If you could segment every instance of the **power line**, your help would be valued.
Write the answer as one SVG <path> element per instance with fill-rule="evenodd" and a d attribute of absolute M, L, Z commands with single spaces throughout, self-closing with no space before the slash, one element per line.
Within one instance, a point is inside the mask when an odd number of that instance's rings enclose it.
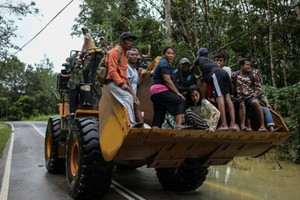
<path fill-rule="evenodd" d="M 32 38 L 26 43 L 18 50 L 13 54 L 15 55 L 20 51 L 26 46 L 33 40 L 43 31 L 47 28 L 48 24 L 49 26 L 51 22 L 52 24 L 52 21 L 55 21 L 53 20 L 63 12 L 61 11 L 63 11 L 75 0 L 71 0 L 68 4 L 57 13 L 45 26 Z"/>
<path fill-rule="evenodd" d="M 285 14 L 287 14 L 291 10 L 299 6 L 300 4 L 300 2 L 297 3 L 297 4 L 284 11 L 284 12 L 280 14 L 276 17 L 271 19 L 255 29 L 239 37 L 233 41 L 228 43 L 217 50 L 216 52 L 220 51 L 220 50 L 225 48 L 235 43 L 245 37 L 249 35 L 266 26 L 267 26 L 276 19 L 280 18 L 281 17 Z"/>

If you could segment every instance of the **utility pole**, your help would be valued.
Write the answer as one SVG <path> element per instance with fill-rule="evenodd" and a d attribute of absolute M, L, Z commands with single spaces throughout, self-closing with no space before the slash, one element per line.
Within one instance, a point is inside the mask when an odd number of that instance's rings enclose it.
<path fill-rule="evenodd" d="M 166 35 L 166 43 L 167 45 L 171 45 L 172 41 L 172 37 L 171 20 L 171 0 L 164 0 L 165 8 L 165 19 Z"/>
<path fill-rule="evenodd" d="M 9 108 L 8 110 L 9 106 L 9 102 L 7 97 L 6 102 L 6 119 L 8 122 L 8 112 Z"/>

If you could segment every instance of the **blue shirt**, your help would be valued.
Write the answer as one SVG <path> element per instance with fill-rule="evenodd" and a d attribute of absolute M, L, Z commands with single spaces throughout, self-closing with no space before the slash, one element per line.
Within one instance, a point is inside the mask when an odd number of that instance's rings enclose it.
<path fill-rule="evenodd" d="M 137 93 L 137 87 L 139 79 L 139 77 L 138 73 L 136 69 L 131 67 L 128 63 L 127 66 L 128 64 L 127 72 L 127 76 L 130 83 L 132 87 L 133 91 L 136 96 Z"/>
<path fill-rule="evenodd" d="M 172 72 L 172 68 L 170 63 L 164 58 L 161 58 L 157 64 L 157 65 L 154 71 L 153 76 L 153 85 L 156 84 L 162 84 L 166 85 L 164 80 L 163 78 L 163 74 L 167 74 L 170 75 L 172 80 L 173 80 Z"/>

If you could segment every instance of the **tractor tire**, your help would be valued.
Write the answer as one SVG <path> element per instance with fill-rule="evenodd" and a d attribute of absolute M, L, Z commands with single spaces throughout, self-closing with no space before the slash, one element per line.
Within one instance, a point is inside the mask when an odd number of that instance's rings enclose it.
<path fill-rule="evenodd" d="M 79 118 L 74 121 L 74 125 L 67 142 L 67 156 L 66 160 L 67 174 L 67 181 L 71 196 L 75 199 L 81 200 L 82 199 L 90 199 L 101 198 L 109 191 L 111 183 L 112 177 L 112 171 L 114 166 L 112 161 L 110 162 L 105 161 L 101 153 L 99 142 L 98 124 L 98 120 L 93 118 Z"/>
<path fill-rule="evenodd" d="M 59 117 L 50 117 L 48 121 L 45 138 L 45 147 L 44 151 L 45 160 L 45 164 L 48 172 L 51 173 L 55 174 L 60 173 L 64 173 L 65 171 L 65 158 L 59 158 L 58 155 L 58 147 L 61 131 L 60 133 L 61 125 L 61 118 Z"/>
<path fill-rule="evenodd" d="M 159 181 L 165 189 L 175 192 L 186 192 L 193 191 L 197 189 L 202 185 L 206 178 L 206 176 L 208 172 L 208 167 L 202 166 L 198 160 L 196 159 L 186 159 L 179 167 L 175 168 L 157 168 L 156 171 L 157 176 L 159 180 Z"/>

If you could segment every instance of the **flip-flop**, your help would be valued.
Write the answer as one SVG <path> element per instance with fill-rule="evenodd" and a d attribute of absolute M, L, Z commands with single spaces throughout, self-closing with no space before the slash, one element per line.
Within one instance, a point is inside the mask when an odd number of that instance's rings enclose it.
<path fill-rule="evenodd" d="M 259 128 L 258 131 L 261 132 L 266 132 L 269 131 L 265 128 Z"/>
<path fill-rule="evenodd" d="M 217 131 L 229 131 L 229 128 L 221 127 L 222 128 L 218 128 Z"/>
<path fill-rule="evenodd" d="M 246 128 L 246 131 L 253 131 L 252 128 Z"/>
<path fill-rule="evenodd" d="M 284 126 L 280 126 L 276 128 L 275 128 L 273 132 L 282 132 L 284 130 L 283 127 Z"/>
<path fill-rule="evenodd" d="M 182 125 L 178 127 L 176 127 L 174 128 L 179 130 L 182 129 L 191 129 L 194 127 L 190 125 Z"/>
<path fill-rule="evenodd" d="M 247 131 L 247 127 L 246 127 L 242 129 L 240 130 L 242 131 Z"/>
<path fill-rule="evenodd" d="M 229 128 L 229 132 L 230 131 L 236 132 L 237 130 L 237 128 Z"/>

